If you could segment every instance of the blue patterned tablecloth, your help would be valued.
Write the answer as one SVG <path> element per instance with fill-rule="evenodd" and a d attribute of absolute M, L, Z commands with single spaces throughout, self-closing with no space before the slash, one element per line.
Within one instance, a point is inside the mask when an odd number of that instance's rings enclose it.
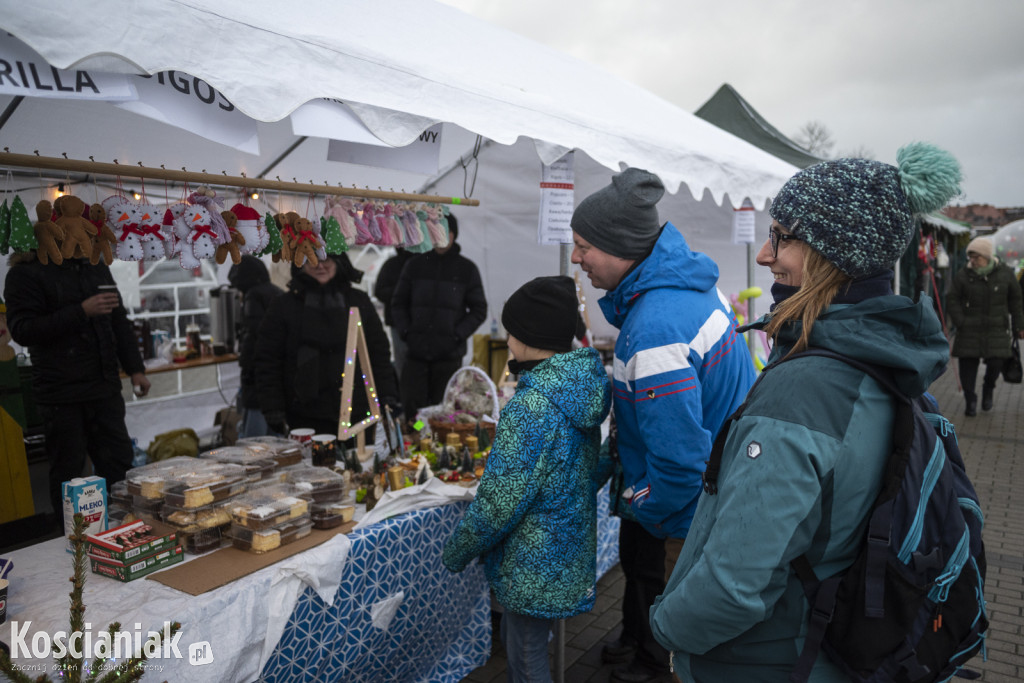
<path fill-rule="evenodd" d="M 349 534 L 352 544 L 339 590 L 329 607 L 307 586 L 297 603 L 279 643 L 259 678 L 268 683 L 294 683 L 298 681 L 394 682 L 457 682 L 488 661 L 491 647 L 490 596 L 481 565 L 475 563 L 459 574 L 452 574 L 440 562 L 444 543 L 452 534 L 468 503 L 463 502 L 411 512 Z M 608 516 L 607 487 L 598 496 L 598 577 L 618 562 L 617 543 L 619 520 Z M 389 621 L 386 608 L 398 606 Z"/>

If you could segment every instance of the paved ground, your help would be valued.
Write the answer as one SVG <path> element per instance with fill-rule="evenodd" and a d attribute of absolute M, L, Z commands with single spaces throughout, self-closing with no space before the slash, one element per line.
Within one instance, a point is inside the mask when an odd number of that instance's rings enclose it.
<path fill-rule="evenodd" d="M 947 418 L 954 422 L 968 471 L 977 489 L 986 518 L 985 535 L 988 575 L 986 594 L 991 625 L 988 640 L 988 662 L 978 656 L 968 665 L 983 675 L 979 680 L 988 683 L 1017 683 L 1024 680 L 1024 419 L 1024 385 L 999 384 L 996 389 L 994 409 L 972 418 L 963 416 L 963 402 L 954 374 L 950 370 L 930 388 Z M 625 580 L 617 564 L 598 584 L 598 598 L 593 612 L 566 620 L 565 683 L 608 682 L 611 668 L 599 661 L 602 643 L 616 639 L 621 618 L 619 606 Z M 505 660 L 499 644 L 486 665 L 474 671 L 464 680 L 474 683 L 505 681 Z M 1019 449 L 1022 462 L 1015 460 Z"/>

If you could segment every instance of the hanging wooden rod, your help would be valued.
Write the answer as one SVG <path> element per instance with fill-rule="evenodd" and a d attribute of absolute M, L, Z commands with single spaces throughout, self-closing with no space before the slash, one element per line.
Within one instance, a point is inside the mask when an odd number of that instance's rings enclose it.
<path fill-rule="evenodd" d="M 325 194 L 374 199 L 479 206 L 479 200 L 475 199 L 399 192 L 330 186 L 326 182 L 322 185 L 233 176 L 188 171 L 184 169 L 177 171 L 162 168 L 156 168 L 114 163 L 107 163 L 11 153 L 5 149 L 4 153 L 0 154 L 0 166 L 10 166 L 85 173 L 96 175 L 123 176 L 184 182 L 196 185 L 229 186 L 251 189 L 277 190 L 309 194 Z"/>

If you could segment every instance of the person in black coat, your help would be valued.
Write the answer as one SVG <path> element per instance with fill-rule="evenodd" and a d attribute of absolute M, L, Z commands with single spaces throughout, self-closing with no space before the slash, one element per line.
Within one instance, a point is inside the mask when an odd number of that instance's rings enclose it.
<path fill-rule="evenodd" d="M 448 380 L 460 368 L 467 349 L 467 340 L 487 317 L 487 303 L 479 271 L 474 263 L 460 254 L 460 247 L 456 243 L 458 224 L 454 215 L 448 215 L 449 237 L 448 244 L 412 258 L 403 269 L 392 299 L 392 314 L 395 328 L 407 347 L 405 362 L 401 376 L 402 400 L 407 420 L 415 420 L 419 408 L 442 402 Z"/>
<path fill-rule="evenodd" d="M 263 319 L 256 344 L 255 366 L 258 401 L 271 432 L 282 434 L 293 428 L 312 428 L 318 433 L 338 433 L 341 397 L 342 375 L 345 370 L 349 307 L 359 308 L 379 401 L 397 413 L 399 406 L 397 385 L 390 359 L 390 347 L 382 324 L 368 294 L 352 286 L 363 274 L 354 268 L 345 254 L 325 258 L 313 267 L 308 261 L 301 269 L 293 266 L 288 291 L 275 299 Z M 370 408 L 362 380 L 362 365 L 356 362 L 352 400 L 352 424 L 365 418 Z"/>
<path fill-rule="evenodd" d="M 415 254 L 401 247 L 397 247 L 395 254 L 384 262 L 376 279 L 373 293 L 375 298 L 384 305 L 384 324 L 391 329 L 391 340 L 395 370 L 400 377 L 403 367 L 406 354 L 406 348 L 394 327 L 391 302 L 402 271 L 405 265 Z"/>
<path fill-rule="evenodd" d="M 130 377 L 137 396 L 145 396 L 150 388 L 134 331 L 109 269 L 104 263 L 90 264 L 88 259 L 65 259 L 62 264 L 41 264 L 32 251 L 12 256 L 5 286 L 8 325 L 14 341 L 28 348 L 32 366 L 33 389 L 42 419 L 49 467 L 49 493 L 58 524 L 62 519 L 61 483 L 82 476 L 87 456 L 91 459 L 95 473 L 106 479 L 107 487 L 123 479 L 133 460 L 133 446 L 124 421 L 126 412 L 119 369 Z"/>
<path fill-rule="evenodd" d="M 242 411 L 242 419 L 239 433 L 240 437 L 262 436 L 268 433 L 260 406 L 256 385 L 256 373 L 254 359 L 259 327 L 272 301 L 284 291 L 272 283 L 266 266 L 260 258 L 250 255 L 244 255 L 238 264 L 233 265 L 228 274 L 228 280 L 231 286 L 242 293 L 242 322 L 239 347 L 240 387 L 239 405 Z"/>

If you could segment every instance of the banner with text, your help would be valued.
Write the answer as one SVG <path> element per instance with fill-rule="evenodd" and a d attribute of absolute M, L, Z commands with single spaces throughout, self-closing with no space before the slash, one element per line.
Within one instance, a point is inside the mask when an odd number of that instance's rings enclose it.
<path fill-rule="evenodd" d="M 440 152 L 442 137 L 442 124 L 437 124 L 422 132 L 418 139 L 403 147 L 394 147 L 365 144 L 333 139 L 329 140 L 327 160 L 397 170 L 426 175 L 432 175 L 438 172 L 440 164 Z"/>
<path fill-rule="evenodd" d="M 259 154 L 259 147 L 257 122 L 240 111 L 221 93 L 203 80 L 183 72 L 169 71 L 147 76 L 134 76 L 134 83 L 138 93 L 138 100 L 118 103 L 119 108 L 186 130 L 212 141 L 252 154 Z"/>
<path fill-rule="evenodd" d="M 570 224 L 574 208 L 574 152 L 570 152 L 553 163 L 542 167 L 541 194 L 538 234 L 538 243 L 542 245 L 561 244 L 572 244 L 572 230 Z"/>
<path fill-rule="evenodd" d="M 34 51 L 22 42 L 9 34 L 0 31 L 0 94 L 34 97 L 101 100 L 108 101 L 132 99 L 136 98 L 136 92 L 128 75 L 73 69 L 66 70 L 53 67 Z"/>

